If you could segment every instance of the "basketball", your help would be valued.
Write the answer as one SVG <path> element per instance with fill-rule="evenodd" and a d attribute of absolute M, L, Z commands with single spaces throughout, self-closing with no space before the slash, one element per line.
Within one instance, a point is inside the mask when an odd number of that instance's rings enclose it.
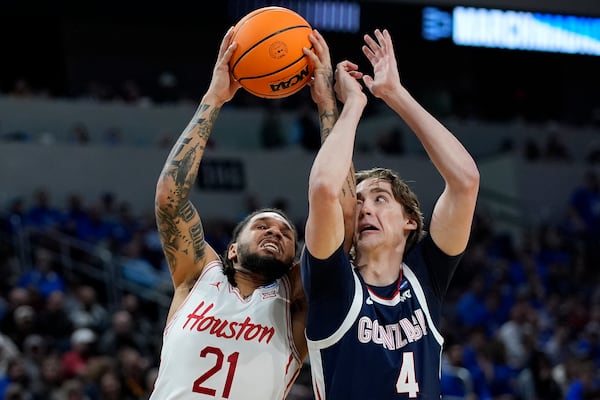
<path fill-rule="evenodd" d="M 308 22 L 297 13 L 289 9 L 277 6 L 270 6 L 254 10 L 246 15 L 235 25 L 232 40 L 238 44 L 229 62 L 231 76 L 248 92 L 258 97 L 275 99 L 287 97 L 301 90 L 311 79 L 313 71 L 313 66 L 308 57 L 302 52 L 303 46 L 312 50 L 312 44 L 307 36 L 313 31 Z"/>

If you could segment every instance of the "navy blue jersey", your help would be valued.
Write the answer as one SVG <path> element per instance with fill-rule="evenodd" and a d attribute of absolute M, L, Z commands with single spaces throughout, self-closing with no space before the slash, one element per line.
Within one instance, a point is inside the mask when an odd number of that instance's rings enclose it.
<path fill-rule="evenodd" d="M 390 286 L 378 287 L 366 284 L 341 247 L 329 259 L 321 260 L 312 257 L 305 248 L 302 258 L 302 277 L 309 304 L 306 332 L 308 343 L 314 393 L 317 400 L 349 400 L 440 399 L 440 373 L 443 338 L 439 330 L 442 301 L 460 258 L 445 255 L 427 235 L 406 255 L 399 279 Z"/>

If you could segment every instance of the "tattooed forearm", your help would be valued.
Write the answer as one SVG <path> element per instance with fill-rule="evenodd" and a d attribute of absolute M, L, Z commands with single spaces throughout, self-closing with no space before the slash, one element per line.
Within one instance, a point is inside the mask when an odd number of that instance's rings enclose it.
<path fill-rule="evenodd" d="M 320 114 L 319 118 L 321 123 L 321 142 L 323 142 L 329 135 L 334 126 L 338 116 L 336 110 L 329 110 L 331 111 L 326 111 Z"/>
<path fill-rule="evenodd" d="M 325 111 L 321 113 L 319 117 L 322 125 L 327 126 L 334 126 L 332 125 L 336 122 L 338 115 L 338 114 L 336 110 L 328 110 L 330 111 Z"/>
<path fill-rule="evenodd" d="M 179 250 L 179 244 L 178 237 L 180 237 L 180 232 L 174 220 L 170 217 L 170 213 L 166 212 L 161 208 L 157 206 L 156 211 L 157 226 L 161 241 L 163 245 L 163 249 L 168 262 L 169 267 L 172 273 L 176 268 L 176 254 Z"/>
<path fill-rule="evenodd" d="M 199 221 L 197 224 L 193 225 L 190 229 L 190 235 L 192 242 L 194 253 L 194 261 L 197 262 L 202 259 L 205 255 L 205 251 L 206 243 L 204 239 L 204 234 L 202 225 Z"/>

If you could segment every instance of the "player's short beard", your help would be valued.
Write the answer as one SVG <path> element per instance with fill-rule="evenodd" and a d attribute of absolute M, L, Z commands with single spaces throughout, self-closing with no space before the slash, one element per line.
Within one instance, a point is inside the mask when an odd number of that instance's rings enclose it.
<path fill-rule="evenodd" d="M 277 259 L 274 257 L 269 255 L 265 256 L 250 252 L 247 245 L 240 245 L 238 249 L 240 263 L 243 268 L 251 273 L 259 275 L 263 278 L 265 284 L 273 282 L 286 274 L 290 270 L 292 263 L 286 263 Z"/>

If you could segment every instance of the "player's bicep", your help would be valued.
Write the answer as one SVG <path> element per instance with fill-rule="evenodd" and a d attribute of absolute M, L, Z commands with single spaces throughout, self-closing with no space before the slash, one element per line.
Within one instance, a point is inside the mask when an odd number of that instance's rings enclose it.
<path fill-rule="evenodd" d="M 203 266 L 217 257 L 213 249 L 206 243 L 202 224 L 199 216 L 195 208 L 190 201 L 186 201 L 174 216 L 158 207 L 156 211 L 157 225 L 164 252 L 175 287 L 200 271 Z"/>
<path fill-rule="evenodd" d="M 471 230 L 475 206 L 474 196 L 460 192 L 454 193 L 447 189 L 442 194 L 436 203 L 433 212 L 429 229 L 432 239 L 441 250 L 448 255 L 456 255 L 464 251 L 468 242 Z"/>

